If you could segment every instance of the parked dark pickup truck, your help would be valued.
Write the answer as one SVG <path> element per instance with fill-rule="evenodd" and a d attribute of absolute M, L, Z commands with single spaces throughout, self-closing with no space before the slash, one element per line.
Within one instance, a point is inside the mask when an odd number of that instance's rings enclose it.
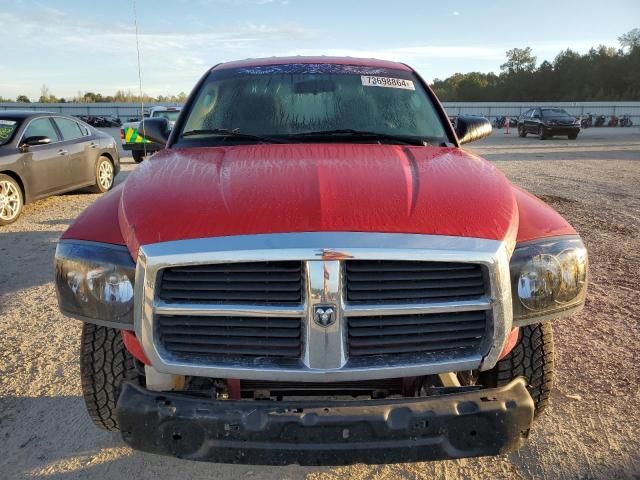
<path fill-rule="evenodd" d="M 378 463 L 495 455 L 517 448 L 528 435 L 534 418 L 547 407 L 555 373 L 551 324 L 580 310 L 586 297 L 587 251 L 573 228 L 549 206 L 509 182 L 494 166 L 460 147 L 490 134 L 491 126 L 485 118 L 459 116 L 454 129 L 432 91 L 415 71 L 403 64 L 367 59 L 294 57 L 225 63 L 208 70 L 195 88 L 170 134 L 167 119 L 145 119 L 146 138 L 167 146 L 131 173 L 124 185 L 95 202 L 62 234 L 55 260 L 57 293 L 61 311 L 84 322 L 80 363 L 84 396 L 91 419 L 102 428 L 121 431 L 124 441 L 136 449 L 195 460 L 266 464 L 303 464 Z"/>

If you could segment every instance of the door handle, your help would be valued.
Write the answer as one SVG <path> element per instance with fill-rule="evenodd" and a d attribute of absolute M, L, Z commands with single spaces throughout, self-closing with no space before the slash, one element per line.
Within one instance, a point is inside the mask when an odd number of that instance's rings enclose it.
<path fill-rule="evenodd" d="M 61 149 L 58 151 L 58 155 L 65 155 L 69 152 L 66 150 Z"/>
<path fill-rule="evenodd" d="M 91 142 L 89 145 L 90 148 L 97 148 L 98 145 L 94 142 Z"/>

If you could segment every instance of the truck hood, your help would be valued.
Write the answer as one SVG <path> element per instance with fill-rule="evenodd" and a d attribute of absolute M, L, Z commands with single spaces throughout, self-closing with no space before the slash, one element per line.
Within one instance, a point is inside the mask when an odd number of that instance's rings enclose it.
<path fill-rule="evenodd" d="M 135 258 L 139 245 L 185 239 L 266 233 L 329 231 L 433 234 L 496 239 L 502 239 L 517 232 L 518 212 L 511 185 L 501 172 L 483 159 L 457 148 L 419 147 L 367 144 L 276 144 L 163 150 L 139 166 L 126 181 L 121 198 L 119 220 L 124 239 Z"/>

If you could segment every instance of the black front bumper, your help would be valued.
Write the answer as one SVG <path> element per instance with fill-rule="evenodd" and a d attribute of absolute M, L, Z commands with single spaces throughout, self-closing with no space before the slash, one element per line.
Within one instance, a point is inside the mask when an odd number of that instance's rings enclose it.
<path fill-rule="evenodd" d="M 576 126 L 551 125 L 546 125 L 546 130 L 549 134 L 560 135 L 567 135 L 576 134 L 580 132 L 580 127 Z"/>
<path fill-rule="evenodd" d="M 149 153 L 159 151 L 165 147 L 156 143 L 122 143 L 122 149 L 126 151 L 144 151 Z"/>
<path fill-rule="evenodd" d="M 304 465 L 334 465 L 363 462 L 372 464 L 457 458 L 500 454 L 518 448 L 527 436 L 533 419 L 534 405 L 522 379 L 516 379 L 505 387 L 421 398 L 351 401 L 259 401 L 203 400 L 179 394 L 153 392 L 130 384 L 125 385 L 118 401 L 117 412 L 124 440 L 134 449 L 193 460 L 229 463 L 284 465 L 293 463 Z"/>

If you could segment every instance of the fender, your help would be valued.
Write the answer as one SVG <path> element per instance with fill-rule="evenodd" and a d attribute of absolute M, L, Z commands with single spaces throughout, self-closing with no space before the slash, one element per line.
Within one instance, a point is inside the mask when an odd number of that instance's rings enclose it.
<path fill-rule="evenodd" d="M 102 196 L 82 212 L 66 231 L 62 234 L 61 239 L 71 239 L 107 243 L 117 245 L 126 245 L 119 227 L 118 213 L 124 182 L 114 188 L 110 191 Z"/>
<path fill-rule="evenodd" d="M 573 227 L 558 213 L 550 206 L 535 196 L 520 187 L 513 186 L 513 193 L 515 197 L 519 213 L 519 227 L 517 235 L 517 242 L 519 243 L 542 238 L 566 235 L 576 235 L 577 233 Z"/>

